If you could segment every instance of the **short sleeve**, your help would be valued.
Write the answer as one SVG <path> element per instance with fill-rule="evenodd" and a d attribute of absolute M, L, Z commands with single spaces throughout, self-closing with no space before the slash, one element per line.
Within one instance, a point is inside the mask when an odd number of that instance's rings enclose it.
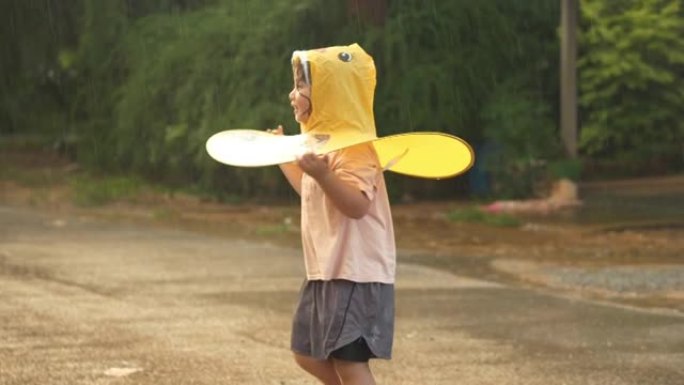
<path fill-rule="evenodd" d="M 339 150 L 332 159 L 332 169 L 342 180 L 355 186 L 366 195 L 369 200 L 374 200 L 377 187 L 378 179 L 382 172 L 374 147 L 371 143 L 365 143 Z"/>

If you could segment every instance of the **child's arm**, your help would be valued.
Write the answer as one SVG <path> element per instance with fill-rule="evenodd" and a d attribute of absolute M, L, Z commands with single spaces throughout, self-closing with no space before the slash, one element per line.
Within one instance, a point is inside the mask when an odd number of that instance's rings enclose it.
<path fill-rule="evenodd" d="M 297 165 L 296 163 L 292 162 L 291 163 L 281 164 L 279 166 L 281 170 L 290 184 L 297 193 L 301 196 L 301 181 L 303 172 Z M 275 135 L 283 135 L 283 128 L 281 124 L 275 129 L 270 129 L 266 131 Z"/>
<path fill-rule="evenodd" d="M 280 164 L 279 166 L 281 170 L 290 184 L 297 193 L 301 196 L 301 183 L 303 171 L 299 167 L 296 163 L 290 162 L 292 163 Z"/>
<path fill-rule="evenodd" d="M 327 196 L 343 214 L 351 218 L 358 219 L 362 218 L 368 211 L 371 203 L 364 193 L 346 183 L 336 175 L 333 171 L 328 168 L 328 157 L 316 155 L 312 153 L 307 153 L 298 159 L 299 170 L 305 172 L 315 179 L 321 187 Z"/>

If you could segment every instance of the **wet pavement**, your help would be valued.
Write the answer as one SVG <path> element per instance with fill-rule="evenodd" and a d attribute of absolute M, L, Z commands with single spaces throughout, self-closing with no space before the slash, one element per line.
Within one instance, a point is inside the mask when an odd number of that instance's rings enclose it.
<path fill-rule="evenodd" d="M 86 217 L 52 214 L 0 206 L 0 384 L 314 384 L 292 361 L 288 348 L 290 319 L 303 273 L 299 250 L 261 242 L 235 240 L 185 231 L 167 230 L 129 224 L 113 224 Z M 397 327 L 393 359 L 372 364 L 379 384 L 416 385 L 487 384 L 508 385 L 517 384 L 635 384 L 671 385 L 684 383 L 684 317 L 680 313 L 635 308 L 460 276 L 449 272 L 412 263 L 400 263 L 397 282 Z"/>
<path fill-rule="evenodd" d="M 561 216 L 564 222 L 616 230 L 625 229 L 635 229 L 684 228 L 684 179 L 680 174 L 667 177 L 659 177 L 601 182 L 585 182 L 580 185 L 580 196 L 583 204 L 576 209 L 566 212 Z"/>

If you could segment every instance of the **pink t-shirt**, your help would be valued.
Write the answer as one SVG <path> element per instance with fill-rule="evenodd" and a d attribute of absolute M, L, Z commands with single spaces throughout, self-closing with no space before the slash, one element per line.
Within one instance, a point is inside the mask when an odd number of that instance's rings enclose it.
<path fill-rule="evenodd" d="M 393 227 L 389 202 L 383 173 L 372 144 L 367 143 L 340 150 L 329 154 L 329 166 L 339 178 L 360 190 L 371 202 L 368 213 L 360 219 L 354 219 L 344 215 L 325 194 L 316 181 L 307 174 L 303 174 L 301 191 L 302 203 L 302 240 L 307 279 L 319 280 L 343 279 L 360 282 L 394 283 L 395 276 L 396 252 Z"/>

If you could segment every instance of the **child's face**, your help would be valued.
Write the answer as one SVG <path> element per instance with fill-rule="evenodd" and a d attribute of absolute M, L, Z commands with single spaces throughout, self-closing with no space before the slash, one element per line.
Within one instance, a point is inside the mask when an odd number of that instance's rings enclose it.
<path fill-rule="evenodd" d="M 305 123 L 309 118 L 311 111 L 311 103 L 310 99 L 311 93 L 311 89 L 302 76 L 301 77 L 300 71 L 295 71 L 294 78 L 294 88 L 289 94 L 290 103 L 294 110 L 294 116 L 296 121 L 300 123 Z"/>

